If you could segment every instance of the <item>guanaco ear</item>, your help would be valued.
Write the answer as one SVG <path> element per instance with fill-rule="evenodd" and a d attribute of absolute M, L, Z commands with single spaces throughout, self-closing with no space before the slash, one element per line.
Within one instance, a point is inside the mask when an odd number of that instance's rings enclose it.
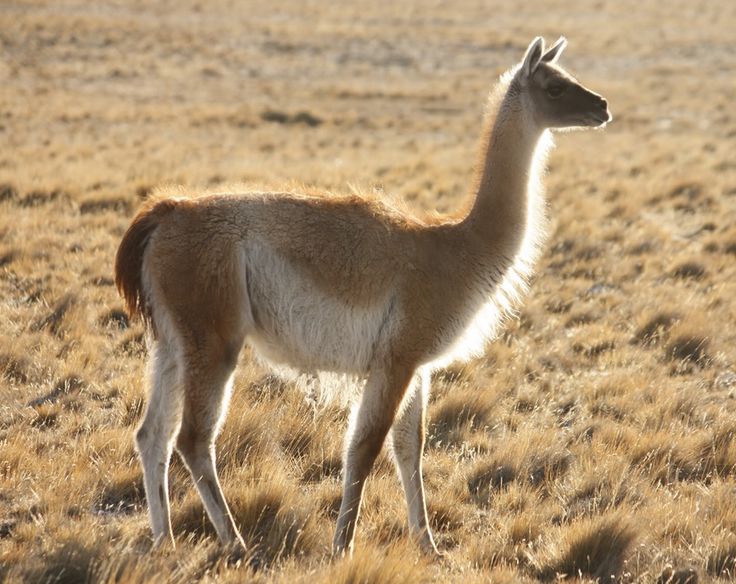
<path fill-rule="evenodd" d="M 527 50 L 523 61 L 522 68 L 526 76 L 531 76 L 537 68 L 544 51 L 544 41 L 542 37 L 536 37 L 529 46 Z"/>
<path fill-rule="evenodd" d="M 559 58 L 561 54 L 567 46 L 567 39 L 563 36 L 561 36 L 552 47 L 547 50 L 541 58 L 541 62 L 551 63 L 555 63 Z"/>

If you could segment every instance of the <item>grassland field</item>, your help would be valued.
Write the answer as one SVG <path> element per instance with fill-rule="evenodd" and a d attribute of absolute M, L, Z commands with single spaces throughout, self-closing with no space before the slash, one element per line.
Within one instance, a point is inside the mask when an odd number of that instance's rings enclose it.
<path fill-rule="evenodd" d="M 3 0 L 0 4 L 0 582 L 531 582 L 551 580 L 692 583 L 736 580 L 736 233 L 736 4 L 727 1 L 577 0 L 538 2 L 423 1 L 321 2 Z M 315 408 L 299 390 L 269 374 L 246 349 L 241 356 L 230 412 L 218 442 L 218 463 L 227 498 L 260 570 L 229 567 L 184 466 L 175 456 L 171 468 L 172 520 L 178 547 L 152 550 L 141 473 L 132 440 L 145 400 L 145 340 L 141 323 L 129 321 L 111 278 L 115 249 L 137 206 L 159 185 L 181 184 L 188 191 L 237 183 L 260 187 L 377 190 L 420 213 L 452 210 L 468 196 L 486 95 L 500 73 L 518 61 L 534 35 L 555 39 L 562 33 L 571 41 L 561 62 L 585 84 L 607 97 L 615 119 L 604 131 L 558 134 L 546 181 L 551 232 L 529 294 L 519 314 L 482 358 L 434 374 L 424 468 L 430 516 L 444 560 L 428 561 L 408 542 L 402 491 L 389 457 L 383 454 L 368 483 L 354 557 L 332 561 L 329 550 L 340 496 L 341 450 L 347 412 L 336 404 Z"/>

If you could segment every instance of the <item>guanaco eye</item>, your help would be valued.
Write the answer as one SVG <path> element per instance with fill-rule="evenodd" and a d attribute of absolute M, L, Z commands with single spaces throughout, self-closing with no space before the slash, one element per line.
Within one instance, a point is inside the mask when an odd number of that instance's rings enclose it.
<path fill-rule="evenodd" d="M 564 86 L 560 85 L 550 85 L 546 91 L 549 97 L 555 99 L 561 97 L 565 92 Z"/>

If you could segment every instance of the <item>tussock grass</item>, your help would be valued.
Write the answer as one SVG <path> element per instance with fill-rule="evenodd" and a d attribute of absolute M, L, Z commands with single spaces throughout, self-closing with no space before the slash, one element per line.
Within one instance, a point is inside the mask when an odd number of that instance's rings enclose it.
<path fill-rule="evenodd" d="M 95 509 L 100 513 L 118 514 L 138 512 L 145 508 L 145 497 L 142 470 L 137 466 L 124 466 L 115 470 L 109 480 L 100 491 L 98 499 L 95 504 Z"/>
<path fill-rule="evenodd" d="M 445 399 L 435 407 L 431 409 L 431 420 L 428 430 L 428 440 L 431 447 L 445 447 L 458 446 L 466 440 L 467 434 L 475 429 L 482 428 L 490 423 L 493 405 L 486 394 L 481 392 L 477 389 L 469 389 L 449 393 Z"/>
<path fill-rule="evenodd" d="M 635 342 L 645 345 L 655 345 L 668 336 L 672 326 L 683 318 L 676 313 L 664 312 L 660 312 L 649 318 L 637 331 L 634 337 Z"/>
<path fill-rule="evenodd" d="M 637 3 L 609 3 L 594 12 L 577 0 L 544 12 L 508 4 L 489 7 L 483 3 L 386 4 L 286 3 L 276 12 L 269 7 L 208 2 L 206 12 L 187 0 L 168 6 L 128 1 L 84 11 L 46 0 L 0 12 L 4 51 L 0 69 L 0 240 L 0 580 L 10 582 L 538 582 L 563 577 L 570 581 L 703 582 L 733 580 L 736 524 L 736 333 L 733 325 L 736 290 L 736 166 L 732 163 L 736 120 L 725 48 L 733 43 L 734 15 L 717 3 Z M 302 390 L 269 374 L 246 349 L 241 356 L 230 411 L 216 446 L 222 483 L 251 556 L 238 568 L 218 546 L 187 470 L 175 454 L 170 479 L 176 547 L 152 551 L 140 469 L 132 440 L 145 403 L 143 329 L 125 316 L 111 276 L 114 251 L 136 207 L 163 184 L 223 188 L 228 184 L 378 191 L 418 212 L 455 210 L 467 193 L 483 102 L 491 80 L 519 58 L 530 37 L 566 34 L 571 44 L 565 64 L 610 102 L 615 121 L 604 131 L 559 136 L 547 178 L 551 238 L 520 314 L 482 357 L 433 373 L 424 467 L 430 519 L 445 559 L 430 563 L 408 542 L 405 503 L 390 457 L 382 454 L 367 487 L 354 558 L 331 560 L 330 545 L 340 500 L 345 408 L 315 405 Z"/>
<path fill-rule="evenodd" d="M 673 277 L 683 279 L 702 280 L 706 273 L 706 269 L 701 263 L 693 261 L 687 261 L 676 266 L 671 273 Z"/>
<path fill-rule="evenodd" d="M 484 459 L 472 472 L 468 480 L 468 491 L 473 501 L 479 505 L 488 505 L 494 492 L 507 488 L 511 483 L 516 482 L 534 487 L 545 487 L 564 475 L 571 467 L 573 457 L 561 444 L 547 443 L 550 436 L 535 437 L 535 442 L 522 442 L 510 441 L 503 447 L 496 451 L 490 462 Z"/>
<path fill-rule="evenodd" d="M 666 349 L 667 356 L 674 361 L 704 365 L 708 362 L 709 358 L 707 351 L 709 343 L 707 338 L 694 335 L 680 335 L 673 339 L 668 345 Z"/>
<path fill-rule="evenodd" d="M 732 537 L 717 546 L 707 558 L 706 569 L 710 575 L 718 577 L 725 577 L 732 580 L 736 575 L 736 540 Z"/>
<path fill-rule="evenodd" d="M 411 552 L 402 545 L 396 545 L 380 549 L 369 547 L 359 551 L 351 558 L 340 560 L 320 574 L 324 582 L 334 582 L 338 584 L 350 584 L 354 583 L 377 584 L 385 582 L 396 582 L 397 584 L 412 583 L 423 578 L 423 572 L 427 572 L 421 562 L 414 561 L 406 562 L 406 554 Z"/>
<path fill-rule="evenodd" d="M 599 581 L 614 581 L 622 574 L 625 559 L 637 536 L 637 530 L 626 520 L 617 515 L 611 515 L 593 519 L 587 519 L 571 525 L 559 543 L 559 553 L 552 561 L 540 568 L 541 577 L 550 579 L 559 576 L 569 576 L 591 577 Z"/>
<path fill-rule="evenodd" d="M 662 572 L 655 582 L 658 584 L 697 584 L 699 581 L 697 571 L 692 568 L 675 569 L 669 565 Z"/>
<path fill-rule="evenodd" d="M 316 548 L 322 544 L 322 534 L 311 515 L 307 515 L 308 505 L 295 492 L 283 487 L 273 488 L 273 484 L 284 484 L 276 477 L 271 477 L 272 485 L 262 484 L 248 488 L 235 490 L 229 489 L 225 490 L 233 516 L 239 525 L 248 526 L 242 533 L 251 557 L 261 566 L 267 566 L 292 555 L 303 556 L 314 552 Z M 181 505 L 180 511 L 172 513 L 172 525 L 176 534 L 190 534 L 198 537 L 217 538 L 214 530 L 207 518 L 198 496 L 194 493 L 190 493 Z"/>

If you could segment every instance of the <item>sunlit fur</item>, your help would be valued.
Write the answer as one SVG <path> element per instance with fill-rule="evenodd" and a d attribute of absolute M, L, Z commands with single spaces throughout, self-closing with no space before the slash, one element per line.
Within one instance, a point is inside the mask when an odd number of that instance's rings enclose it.
<path fill-rule="evenodd" d="M 546 235 L 546 222 L 544 193 L 542 181 L 548 154 L 554 144 L 551 133 L 545 129 L 537 141 L 528 170 L 528 180 L 526 188 L 526 224 L 519 231 L 522 236 L 515 257 L 491 290 L 483 289 L 479 290 L 482 300 L 481 306 L 472 321 L 447 352 L 436 359 L 429 365 L 433 368 L 441 368 L 455 361 L 464 361 L 481 355 L 489 342 L 495 338 L 504 320 L 514 314 L 528 288 L 528 283 Z M 499 164 L 499 156 L 515 157 L 514 150 L 494 154 L 490 159 L 493 131 L 496 126 L 506 123 L 503 107 L 510 83 L 518 72 L 518 66 L 503 74 L 490 94 L 486 108 L 481 153 L 482 158 L 477 167 L 475 191 L 481 193 L 483 176 L 486 166 Z"/>
<path fill-rule="evenodd" d="M 565 44 L 558 43 L 545 56 L 543 40 L 535 39 L 521 64 L 503 76 L 490 96 L 471 205 L 455 216 L 420 219 L 375 198 L 274 192 L 209 194 L 195 198 L 156 196 L 137 215 L 121 242 L 116 261 L 116 281 L 132 315 L 139 314 L 151 325 L 151 388 L 148 406 L 137 436 L 155 541 L 172 540 L 166 469 L 174 446 L 189 468 L 221 541 L 242 549 L 243 543 L 223 497 L 215 469 L 214 442 L 226 410 L 233 373 L 241 347 L 246 341 L 260 358 L 281 372 L 345 381 L 345 387 L 361 387 L 345 443 L 343 496 L 333 546 L 337 554 L 351 550 L 366 477 L 389 434 L 398 471 L 405 489 L 411 533 L 425 552 L 437 553 L 428 523 L 421 469 L 430 370 L 480 354 L 522 298 L 544 235 L 544 204 L 540 180 L 551 139 L 548 127 L 563 127 L 562 119 L 582 120 L 588 126 L 610 118 L 604 99 L 583 88 L 553 64 Z M 540 78 L 552 77 L 569 85 L 569 97 L 548 102 Z"/>

